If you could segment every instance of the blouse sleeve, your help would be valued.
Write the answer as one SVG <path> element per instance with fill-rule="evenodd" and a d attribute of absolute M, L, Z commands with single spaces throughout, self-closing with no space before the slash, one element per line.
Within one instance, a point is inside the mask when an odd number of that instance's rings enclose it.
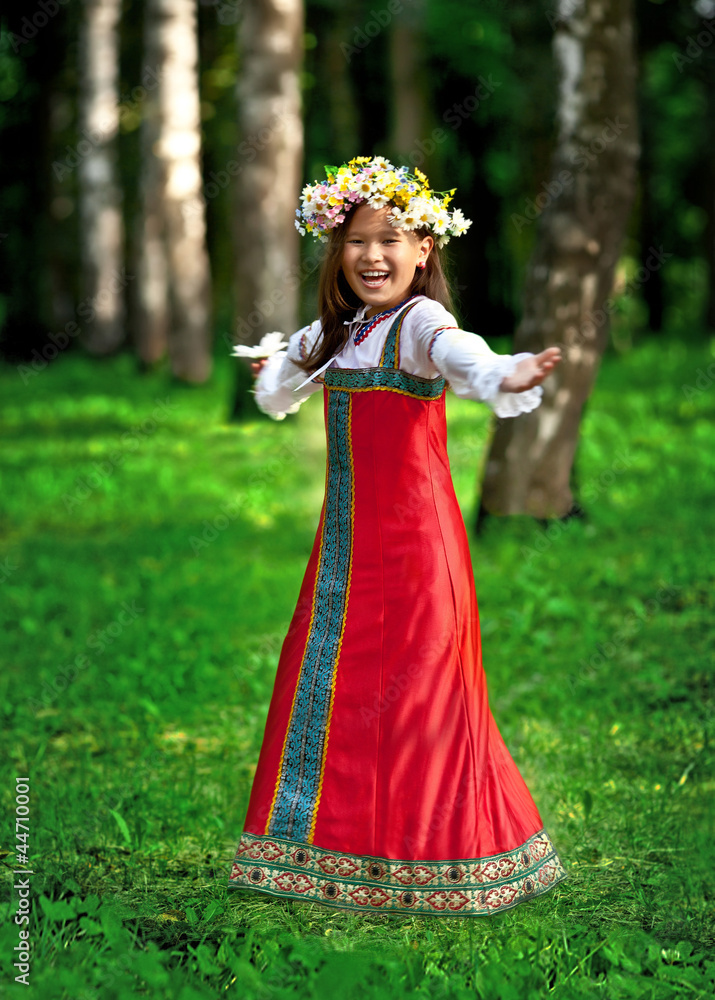
<path fill-rule="evenodd" d="M 451 389 L 458 397 L 486 402 L 498 417 L 514 417 L 533 410 L 540 405 L 544 389 L 539 385 L 519 393 L 499 391 L 499 387 L 503 379 L 513 374 L 519 361 L 535 356 L 530 352 L 521 352 L 514 355 L 500 354 L 493 351 L 479 335 L 458 328 L 454 317 L 437 303 L 433 303 L 442 313 L 433 315 L 416 316 L 415 334 L 422 348 L 434 367 L 448 382 Z"/>
<path fill-rule="evenodd" d="M 296 388 L 310 376 L 294 362 L 302 357 L 312 344 L 312 337 L 318 333 L 314 324 L 298 331 L 290 337 L 287 349 L 273 354 L 267 361 L 256 381 L 254 390 L 256 403 L 261 410 L 276 420 L 283 420 L 286 415 L 297 412 L 300 406 L 310 395 L 322 389 L 322 384 L 310 381 L 296 392 Z"/>

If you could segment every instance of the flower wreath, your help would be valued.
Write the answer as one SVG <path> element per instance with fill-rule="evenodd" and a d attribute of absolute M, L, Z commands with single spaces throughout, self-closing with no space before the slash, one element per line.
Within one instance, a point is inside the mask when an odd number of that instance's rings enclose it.
<path fill-rule="evenodd" d="M 357 157 L 340 166 L 325 166 L 327 181 L 305 185 L 301 197 L 301 208 L 296 210 L 296 227 L 301 234 L 311 233 L 326 243 L 328 239 L 326 231 L 335 228 L 345 221 L 347 211 L 354 205 L 365 202 L 375 209 L 391 206 L 389 221 L 393 227 L 404 230 L 429 229 L 437 238 L 437 246 L 444 246 L 452 236 L 461 236 L 472 223 L 457 209 L 449 210 L 448 206 L 456 189 L 445 192 L 432 192 L 426 175 L 416 168 L 414 174 L 409 173 L 407 167 L 396 167 L 384 157 Z"/>

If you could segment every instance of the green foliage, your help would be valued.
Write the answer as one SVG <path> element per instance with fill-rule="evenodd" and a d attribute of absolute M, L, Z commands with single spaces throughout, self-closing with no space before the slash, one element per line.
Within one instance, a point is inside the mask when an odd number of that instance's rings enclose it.
<path fill-rule="evenodd" d="M 207 386 L 191 389 L 169 383 L 160 372 L 138 379 L 129 355 L 97 363 L 65 355 L 26 385 L 12 366 L 0 370 L 2 631 L 7 648 L 0 690 L 3 813 L 12 816 L 14 777 L 30 776 L 32 894 L 30 989 L 13 982 L 9 959 L 18 940 L 17 901 L 8 867 L 0 913 L 3 996 L 74 1000 L 332 997 L 514 998 L 705 999 L 715 990 L 709 882 L 713 859 L 711 645 L 713 574 L 706 536 L 715 459 L 709 444 L 715 407 L 714 355 L 671 339 L 606 358 L 585 418 L 576 468 L 587 518 L 542 526 L 527 518 L 491 519 L 473 549 L 485 663 L 493 712 L 569 871 L 569 880 L 538 899 L 490 920 L 353 914 L 226 889 L 227 874 L 243 821 L 280 647 L 312 544 L 323 490 L 324 434 L 319 400 L 281 424 L 258 419 L 231 425 L 217 400 L 228 397 L 232 371 L 225 360 Z M 484 455 L 490 427 L 487 409 L 449 397 L 450 458 L 466 519 L 473 517 L 475 469 Z M 11 865 L 15 842 L 3 843 Z"/>

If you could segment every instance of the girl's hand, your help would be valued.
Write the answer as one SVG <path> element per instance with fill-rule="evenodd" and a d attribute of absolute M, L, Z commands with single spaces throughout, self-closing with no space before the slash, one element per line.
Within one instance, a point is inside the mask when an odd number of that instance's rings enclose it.
<path fill-rule="evenodd" d="M 504 378 L 500 385 L 500 391 L 518 393 L 539 385 L 550 373 L 561 360 L 561 351 L 559 347 L 550 347 L 531 358 L 524 359 L 517 363 L 516 369 L 512 375 Z"/>
<path fill-rule="evenodd" d="M 267 363 L 268 359 L 266 358 L 262 358 L 258 360 L 251 363 L 250 367 L 253 374 L 254 378 L 257 378 L 261 371 Z"/>

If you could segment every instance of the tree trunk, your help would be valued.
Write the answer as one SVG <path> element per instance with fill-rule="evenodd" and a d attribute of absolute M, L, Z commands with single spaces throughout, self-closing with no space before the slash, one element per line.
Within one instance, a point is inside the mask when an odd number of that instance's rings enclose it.
<path fill-rule="evenodd" d="M 116 144 L 119 122 L 118 68 L 118 26 L 121 10 L 121 0 L 83 0 L 84 13 L 80 33 L 80 88 L 79 103 L 81 139 L 77 143 L 81 234 L 82 297 L 91 303 L 82 339 L 85 346 L 92 354 L 105 355 L 115 351 L 124 339 L 123 225 L 120 188 L 117 177 Z"/>
<path fill-rule="evenodd" d="M 209 259 L 206 248 L 205 202 L 202 193 L 200 109 L 198 79 L 197 21 L 195 0 L 147 0 L 145 28 L 146 79 L 143 83 L 147 94 L 142 140 L 143 155 L 141 189 L 142 203 L 138 299 L 140 319 L 137 343 L 138 354 L 144 362 L 151 365 L 168 353 L 172 375 L 190 383 L 204 382 L 212 369 Z"/>
<path fill-rule="evenodd" d="M 567 516 L 574 508 L 570 477 L 583 407 L 591 391 L 607 340 L 613 278 L 633 200 L 638 152 L 632 0 L 561 0 L 554 38 L 554 52 L 560 70 L 559 133 L 549 182 L 535 198 L 532 219 L 539 217 L 536 244 L 526 275 L 524 316 L 515 336 L 514 351 L 540 351 L 550 345 L 562 345 L 563 360 L 544 384 L 544 398 L 540 407 L 532 413 L 498 423 L 487 460 L 481 505 L 492 514 L 526 513 L 538 517 Z M 532 220 L 513 215 L 512 222 L 523 227 Z"/>
<path fill-rule="evenodd" d="M 302 63 L 304 11 L 302 0 L 247 0 L 239 29 L 241 72 L 237 86 L 240 133 L 238 206 L 236 216 L 236 279 L 238 312 L 236 343 L 256 344 L 264 333 L 276 330 L 290 334 L 298 328 L 299 236 L 294 224 L 302 176 L 303 134 L 299 80 Z"/>
<path fill-rule="evenodd" d="M 321 64 L 318 68 L 320 88 L 313 91 L 312 102 L 317 101 L 324 128 L 327 119 L 330 148 L 335 150 L 325 161 L 339 165 L 356 155 L 356 139 L 359 129 L 359 118 L 355 97 L 355 91 L 350 73 L 351 47 L 344 39 L 349 38 L 357 16 L 354 4 L 344 3 L 333 9 L 326 25 L 326 10 L 318 8 L 320 27 L 316 26 Z M 310 124 L 305 129 L 310 135 Z"/>
<path fill-rule="evenodd" d="M 393 108 L 391 145 L 401 162 L 406 158 L 408 167 L 421 166 L 429 172 L 429 163 L 425 159 L 421 144 L 428 138 L 428 113 L 425 86 L 425 63 L 422 38 L 422 25 L 424 17 L 424 3 L 414 1 L 410 7 L 395 16 L 391 26 L 390 41 L 390 62 L 392 73 Z"/>

